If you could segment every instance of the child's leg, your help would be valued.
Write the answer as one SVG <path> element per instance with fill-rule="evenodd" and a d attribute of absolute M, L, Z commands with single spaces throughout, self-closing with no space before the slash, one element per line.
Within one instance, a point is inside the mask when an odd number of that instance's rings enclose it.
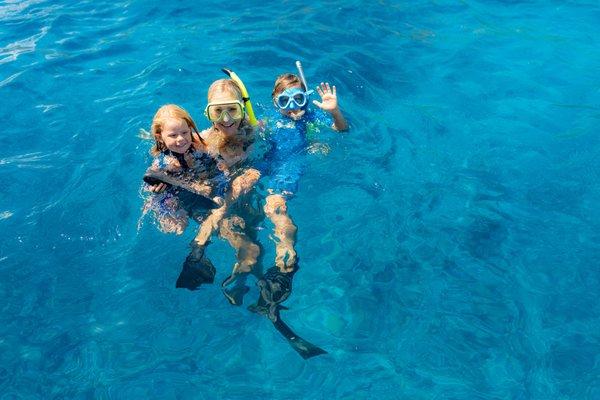
<path fill-rule="evenodd" d="M 206 218 L 201 224 L 195 239 L 194 242 L 199 246 L 205 246 L 211 236 L 218 228 L 219 223 L 224 216 L 228 206 L 236 201 L 240 195 L 247 193 L 254 185 L 260 176 L 258 170 L 250 168 L 246 170 L 243 174 L 233 179 L 231 192 L 226 197 L 226 204 L 222 207 L 218 209 L 212 210 Z"/>
<path fill-rule="evenodd" d="M 197 246 L 202 247 L 206 246 L 207 243 L 212 235 L 218 228 L 219 223 L 222 219 L 226 211 L 226 207 L 221 207 L 221 208 L 212 210 L 202 223 L 201 223 L 197 234 L 193 242 Z"/>
<path fill-rule="evenodd" d="M 184 232 L 188 224 L 188 217 L 186 213 L 182 215 L 163 215 L 157 216 L 157 220 L 159 225 L 160 230 L 165 233 L 174 233 L 180 235 Z"/>
<path fill-rule="evenodd" d="M 248 273 L 252 271 L 256 264 L 260 253 L 260 248 L 245 231 L 246 223 L 241 217 L 235 215 L 222 220 L 220 226 L 220 236 L 228 241 L 231 246 L 236 250 L 236 257 L 237 261 L 234 266 L 231 274 L 222 284 L 223 293 L 230 303 L 238 306 L 242 305 L 244 295 L 250 290 L 245 284 Z"/>
<path fill-rule="evenodd" d="M 245 227 L 245 221 L 238 216 L 233 215 L 221 221 L 220 230 L 220 236 L 228 241 L 231 246 L 236 250 L 236 257 L 237 261 L 233 268 L 232 277 L 238 274 L 250 272 L 256 263 L 260 252 L 259 246 L 252 241 L 244 231 Z"/>
<path fill-rule="evenodd" d="M 297 258 L 295 249 L 294 248 L 297 228 L 287 212 L 287 208 L 285 198 L 280 195 L 269 195 L 266 199 L 266 203 L 264 209 L 266 215 L 274 223 L 274 233 L 276 245 L 276 256 L 275 263 L 281 272 L 290 272 L 294 270 Z"/>

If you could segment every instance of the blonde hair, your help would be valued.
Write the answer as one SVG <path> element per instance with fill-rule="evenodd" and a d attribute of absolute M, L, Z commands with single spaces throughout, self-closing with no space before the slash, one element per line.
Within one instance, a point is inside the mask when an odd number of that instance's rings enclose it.
<path fill-rule="evenodd" d="M 208 90 L 207 96 L 208 102 L 218 93 L 224 92 L 231 95 L 237 99 L 237 100 L 242 101 L 243 99 L 242 91 L 236 82 L 230 79 L 219 79 L 212 83 Z"/>
<path fill-rule="evenodd" d="M 297 75 L 290 73 L 284 73 L 286 74 L 279 75 L 276 80 L 274 86 L 272 93 L 272 98 L 275 99 L 275 96 L 279 94 L 288 88 L 294 86 L 299 85 L 305 92 L 307 89 L 304 85 L 301 80 Z"/>
<path fill-rule="evenodd" d="M 197 148 L 199 145 L 204 144 L 202 140 L 199 136 L 197 127 L 189 113 L 186 110 L 179 106 L 174 104 L 167 104 L 160 107 L 154 116 L 152 121 L 151 130 L 152 135 L 156 142 L 149 152 L 154 156 L 156 156 L 162 152 L 165 152 L 167 149 L 161 135 L 166 120 L 171 118 L 176 119 L 183 120 L 192 131 L 192 132 L 196 132 L 196 136 L 192 134 L 192 144 Z"/>
<path fill-rule="evenodd" d="M 210 136 L 209 143 L 215 144 L 214 145 L 220 154 L 226 147 L 233 145 L 235 143 L 249 144 L 253 142 L 254 138 L 254 129 L 250 124 L 246 115 L 238 127 L 238 134 L 242 134 L 233 138 L 226 138 L 219 134 L 217 129 L 214 125 L 209 128 Z M 236 99 L 240 101 L 243 101 L 242 91 L 236 82 L 230 79 L 220 79 L 213 82 L 208 89 L 207 98 L 209 103 L 219 93 L 224 93 L 229 94 Z"/>

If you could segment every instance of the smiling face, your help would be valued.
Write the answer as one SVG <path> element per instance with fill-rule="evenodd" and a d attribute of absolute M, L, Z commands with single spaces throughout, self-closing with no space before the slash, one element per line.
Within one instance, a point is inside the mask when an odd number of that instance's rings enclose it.
<path fill-rule="evenodd" d="M 225 88 L 217 88 L 209 94 L 209 103 L 222 104 L 219 109 L 219 116 L 222 113 L 222 117 L 217 122 L 213 122 L 213 126 L 218 130 L 228 136 L 236 135 L 243 119 L 234 119 L 237 113 L 237 108 L 233 103 L 242 100 L 238 98 L 237 94 Z M 232 103 L 229 107 L 226 103 Z M 221 112 L 226 111 L 225 113 Z"/>
<path fill-rule="evenodd" d="M 277 107 L 281 114 L 294 120 L 298 120 L 302 118 L 306 112 L 306 106 L 299 109 L 281 109 L 277 104 L 278 96 L 287 90 L 298 89 L 302 91 L 308 90 L 303 85 L 301 79 L 297 75 L 289 73 L 285 73 L 278 76 L 275 82 L 272 94 L 272 98 L 274 106 Z"/>
<path fill-rule="evenodd" d="M 164 122 L 161 133 L 161 138 L 166 148 L 173 152 L 183 154 L 189 149 L 192 143 L 191 129 L 187 124 L 185 120 L 172 117 L 167 117 Z"/>
<path fill-rule="evenodd" d="M 302 118 L 306 111 L 306 107 L 300 108 L 300 107 L 292 109 L 284 109 L 277 106 L 277 100 L 280 95 L 287 91 L 291 93 L 295 91 L 305 91 L 300 83 L 293 83 L 293 84 L 282 86 L 280 91 L 274 93 L 273 98 L 274 103 L 279 110 L 281 114 L 294 120 L 298 120 Z"/>

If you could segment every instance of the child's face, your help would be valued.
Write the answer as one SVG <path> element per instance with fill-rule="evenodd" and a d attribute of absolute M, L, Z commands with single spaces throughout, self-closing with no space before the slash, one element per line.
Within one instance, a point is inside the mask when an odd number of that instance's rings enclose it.
<path fill-rule="evenodd" d="M 161 134 L 162 140 L 169 151 L 183 154 L 188 150 L 192 143 L 191 129 L 187 124 L 185 120 L 177 118 L 166 118 Z"/>
<path fill-rule="evenodd" d="M 242 121 L 241 119 L 237 120 L 231 118 L 231 114 L 234 114 L 230 111 L 227 113 L 225 113 L 224 118 L 220 121 L 213 124 L 215 128 L 223 133 L 228 136 L 233 136 L 237 133 Z M 223 91 L 218 91 L 211 96 L 210 103 L 220 103 L 235 102 L 240 100 L 236 96 L 230 93 Z M 223 106 L 226 111 L 227 109 Z"/>
<path fill-rule="evenodd" d="M 278 108 L 281 114 L 294 120 L 298 120 L 302 118 L 306 112 L 306 108 L 295 109 L 289 110 Z M 281 94 L 286 90 L 291 89 L 298 89 L 303 90 L 302 85 L 298 84 L 293 84 L 283 88 L 280 92 L 275 94 L 274 101 L 276 101 L 277 97 Z"/>

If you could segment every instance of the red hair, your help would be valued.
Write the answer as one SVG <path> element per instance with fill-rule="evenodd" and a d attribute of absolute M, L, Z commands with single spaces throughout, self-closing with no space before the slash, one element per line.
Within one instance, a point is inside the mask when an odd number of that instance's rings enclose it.
<path fill-rule="evenodd" d="M 196 148 L 199 146 L 204 144 L 198 133 L 198 130 L 195 123 L 190 115 L 186 110 L 179 106 L 174 104 L 167 104 L 159 108 L 153 118 L 151 128 L 151 132 L 155 140 L 155 144 L 150 151 L 153 156 L 155 156 L 167 150 L 166 146 L 162 138 L 162 131 L 167 119 L 177 119 L 185 121 L 186 125 L 194 132 L 196 132 L 196 135 L 192 134 L 192 143 Z"/>

